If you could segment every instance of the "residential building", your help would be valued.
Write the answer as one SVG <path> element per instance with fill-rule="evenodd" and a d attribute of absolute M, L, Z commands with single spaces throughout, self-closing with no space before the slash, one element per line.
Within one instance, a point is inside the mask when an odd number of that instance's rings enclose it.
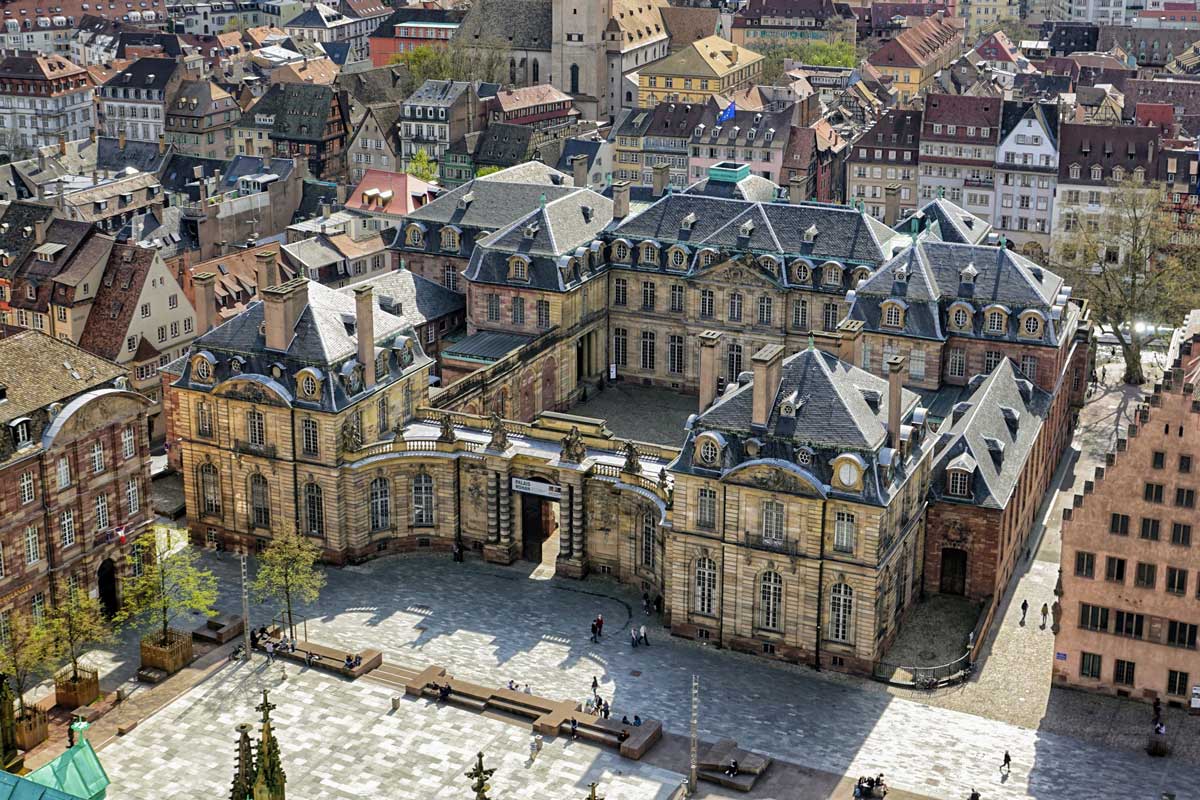
<path fill-rule="evenodd" d="M 455 9 L 424 8 L 419 6 L 396 8 L 368 37 L 369 52 L 373 67 L 383 67 L 389 65 L 395 56 L 426 46 L 445 47 L 457 30 L 466 12 Z"/>
<path fill-rule="evenodd" d="M 277 84 L 271 86 L 259 100 L 243 113 L 235 128 L 239 155 L 305 159 L 312 176 L 318 179 L 336 177 L 344 167 L 342 156 L 349 134 L 349 112 L 346 95 L 331 86 L 299 84 Z"/>
<path fill-rule="evenodd" d="M 479 93 L 479 86 L 470 82 L 457 81 L 428 80 L 403 102 L 400 118 L 400 169 L 406 169 L 413 156 L 422 149 L 432 162 L 439 162 L 449 145 L 469 133 L 483 130 L 487 124 L 487 106 Z"/>
<path fill-rule="evenodd" d="M 367 112 L 355 127 L 346 148 L 347 175 L 350 181 L 357 182 L 362 180 L 364 174 L 377 168 L 383 171 L 392 171 L 400 168 L 402 149 L 399 123 L 401 108 L 399 104 L 384 103 L 367 107 Z"/>
<path fill-rule="evenodd" d="M 898 34 L 868 56 L 867 62 L 885 76 L 890 76 L 900 103 L 907 103 L 923 94 L 931 85 L 939 71 L 948 67 L 961 55 L 963 47 L 963 27 L 960 19 L 946 16 L 940 13 L 923 19 L 915 25 Z"/>
<path fill-rule="evenodd" d="M 729 42 L 715 35 L 701 40 L 658 61 L 643 67 L 638 71 L 638 108 L 652 108 L 661 102 L 703 104 L 715 95 L 726 95 L 757 83 L 763 67 L 763 57 L 752 50 Z"/>
<path fill-rule="evenodd" d="M 439 188 L 407 174 L 373 169 L 367 169 L 356 186 L 352 187 L 344 204 L 344 208 L 350 211 L 359 211 L 369 215 L 374 225 L 368 224 L 366 228 L 381 231 L 399 226 L 405 216 L 420 208 L 437 197 Z"/>
<path fill-rule="evenodd" d="M 690 139 L 689 182 L 708 177 L 710 167 L 720 162 L 735 162 L 749 166 L 751 173 L 777 183 L 782 183 L 781 173 L 794 111 L 793 105 L 763 111 L 735 110 L 733 118 L 718 122 L 723 110 L 713 99 L 704 104 L 700 121 L 693 128 Z"/>
<path fill-rule="evenodd" d="M 550 84 L 542 84 L 521 88 L 502 88 L 486 101 L 488 122 L 530 126 L 536 128 L 546 128 L 573 122 L 580 116 L 573 108 L 573 99 Z"/>
<path fill-rule="evenodd" d="M 0 338 L 0 423 L 4 424 L 0 437 L 0 550 L 4 557 L 4 595 L 0 615 L 7 623 L 16 609 L 41 622 L 57 594 L 74 588 L 96 595 L 105 613 L 112 614 L 120 610 L 120 581 L 133 568 L 129 562 L 135 540 L 155 519 L 150 506 L 150 452 L 146 434 L 148 401 L 128 389 L 123 369 L 74 345 L 32 330 Z"/>
<path fill-rule="evenodd" d="M 853 46 L 856 42 L 857 18 L 849 5 L 831 0 L 752 0 L 733 13 L 730 39 L 734 44 L 763 50 L 770 47 L 806 41 L 822 41 L 830 43 L 847 43 Z"/>
<path fill-rule="evenodd" d="M 966 24 L 966 36 L 968 41 L 974 41 L 981 37 L 997 31 L 1001 26 L 1012 23 L 1019 23 L 1021 19 L 1021 4 L 1016 0 L 962 0 L 958 4 L 958 11 Z M 1123 0 L 1114 0 L 1114 2 L 1123 2 Z"/>
<path fill-rule="evenodd" d="M 660 6 L 660 14 L 670 38 L 670 52 L 674 52 L 706 37 L 718 34 L 722 23 L 720 9 L 708 7 L 682 6 L 668 6 Z"/>
<path fill-rule="evenodd" d="M 270 83 L 284 83 L 332 85 L 340 73 L 340 66 L 328 57 L 310 57 L 304 56 L 272 69 L 270 75 Z"/>
<path fill-rule="evenodd" d="M 460 293 L 449 290 L 406 269 L 400 269 L 380 274 L 346 286 L 340 291 L 351 296 L 359 286 L 371 285 L 382 309 L 390 314 L 401 315 L 411 323 L 423 350 L 435 362 L 431 368 L 431 374 L 440 376 L 439 360 L 442 349 L 453 344 L 465 331 L 466 317 L 464 296 Z"/>
<path fill-rule="evenodd" d="M 1002 115 L 1003 101 L 998 97 L 931 94 L 926 99 L 922 122 L 918 176 L 919 196 L 923 201 L 938 197 L 946 197 L 969 212 L 986 220 L 993 219 L 996 153 Z"/>
<path fill-rule="evenodd" d="M 542 128 L 504 123 L 492 123 L 478 136 L 471 158 L 473 170 L 488 167 L 505 168 L 532 160 L 537 160 L 547 164 L 556 164 L 564 149 L 565 142 L 571 137 L 596 130 L 596 123 L 592 121 L 562 124 L 551 128 Z"/>
<path fill-rule="evenodd" d="M 137 59 L 100 88 L 98 94 L 98 122 L 105 136 L 117 137 L 122 134 L 131 140 L 155 142 L 164 133 L 168 102 L 175 95 L 184 78 L 183 71 L 173 58 L 146 57 Z"/>
<path fill-rule="evenodd" d="M 76 189 L 64 182 L 45 194 L 43 202 L 54 204 L 60 214 L 68 219 L 94 223 L 107 232 L 114 233 L 119 230 L 134 217 L 164 202 L 162 187 L 155 173 L 135 172 L 131 173 L 119 172 L 110 178 L 102 177 L 83 181 Z"/>
<path fill-rule="evenodd" d="M 563 144 L 563 150 L 556 167 L 560 172 L 571 174 L 575 186 L 587 186 L 602 193 L 612 184 L 615 150 L 613 142 L 606 138 L 596 130 L 567 139 Z"/>
<path fill-rule="evenodd" d="M 390 13 L 389 8 L 376 0 L 365 0 L 371 7 L 372 11 L 361 16 L 353 13 L 347 13 L 320 2 L 313 2 L 302 12 L 279 26 L 291 37 L 323 44 L 346 44 L 350 50 L 349 61 L 365 61 L 370 58 L 369 37 L 379 26 L 384 16 Z M 349 12 L 349 3 L 342 3 L 339 7 Z"/>
<path fill-rule="evenodd" d="M 1200 352 L 1200 312 L 1192 311 L 1172 337 L 1162 378 L 1135 407 L 1131 423 L 1117 432 L 1116 446 L 1094 470 L 1084 492 L 1064 506 L 1060 588 L 1054 610 L 1055 652 L 1062 654 L 1053 664 L 1053 684 L 1185 708 L 1194 701 L 1200 681 L 1196 605 L 1200 590 L 1200 558 L 1194 545 L 1197 491 L 1194 422 L 1198 356 Z"/>
<path fill-rule="evenodd" d="M 1053 103 L 1004 101 L 999 140 L 996 150 L 994 226 L 1018 251 L 1041 263 L 1049 254 L 1054 201 L 1058 170 L 1058 146 L 1059 106 Z"/>
<path fill-rule="evenodd" d="M 252 302 L 261 298 L 259 291 L 265 281 L 274 280 L 279 283 L 284 283 L 297 276 L 290 266 L 279 261 L 280 246 L 278 241 L 237 250 L 210 260 L 189 264 L 182 272 L 181 280 L 184 293 L 194 308 L 196 304 L 196 287 L 193 280 L 195 276 L 210 273 L 216 277 L 213 286 L 214 308 L 214 324 L 220 324 L 240 314 Z"/>
<path fill-rule="evenodd" d="M 9 55 L 0 59 L 0 151 L 16 158 L 26 157 L 34 148 L 55 144 L 61 137 L 69 141 L 84 139 L 95 126 L 94 89 L 87 71 L 59 55 Z"/>
<path fill-rule="evenodd" d="M 922 128 L 922 112 L 918 110 L 889 110 L 850 147 L 846 162 L 846 197 L 849 202 L 862 202 L 867 213 L 889 225 L 895 225 L 918 207 L 918 167 Z"/>
<path fill-rule="evenodd" d="M 844 159 L 848 149 L 843 141 L 828 122 L 821 120 L 807 127 L 792 126 L 784 157 L 779 183 L 786 187 L 789 201 L 794 203 L 812 200 L 820 202 L 841 202 L 845 196 L 846 186 L 841 174 L 845 166 Z"/>
<path fill-rule="evenodd" d="M 214 159 L 229 159 L 235 155 L 234 128 L 242 113 L 233 95 L 212 81 L 188 81 L 182 82 L 167 106 L 165 131 L 166 139 L 179 153 Z"/>
<path fill-rule="evenodd" d="M 358 282 L 390 270 L 391 264 L 383 234 L 364 232 L 357 237 L 348 233 L 335 233 L 331 231 L 298 241 L 283 245 L 281 249 L 281 262 L 291 268 L 293 273 L 335 288 Z"/>
<path fill-rule="evenodd" d="M 660 165 L 668 166 L 667 185 L 677 188 L 685 187 L 693 181 L 689 165 L 692 139 L 698 127 L 708 114 L 706 102 L 689 103 L 662 102 L 649 109 L 637 109 L 628 113 L 616 126 L 614 156 L 615 160 L 614 179 L 629 181 L 637 185 L 650 186 L 654 180 L 654 168 Z M 659 195 L 665 190 L 664 186 L 655 188 Z"/>

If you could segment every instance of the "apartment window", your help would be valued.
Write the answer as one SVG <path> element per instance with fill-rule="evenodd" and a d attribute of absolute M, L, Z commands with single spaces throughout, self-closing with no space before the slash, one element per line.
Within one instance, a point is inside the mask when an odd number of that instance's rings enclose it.
<path fill-rule="evenodd" d="M 696 561 L 695 577 L 696 581 L 695 604 L 695 611 L 700 614 L 712 616 L 714 612 L 714 605 L 717 573 L 715 563 L 711 558 L 703 557 Z"/>
<path fill-rule="evenodd" d="M 370 530 L 375 531 L 387 530 L 390 526 L 390 483 L 386 477 L 378 477 L 371 482 L 369 492 L 370 518 Z"/>
<path fill-rule="evenodd" d="M 1116 659 L 1114 669 L 1113 678 L 1114 684 L 1129 686 L 1133 686 L 1135 681 L 1135 663 L 1131 661 Z"/>
<path fill-rule="evenodd" d="M 1188 570 L 1174 567 L 1168 566 L 1166 570 L 1166 584 L 1165 588 L 1167 592 L 1178 595 L 1186 595 L 1188 579 Z"/>
<path fill-rule="evenodd" d="M 729 299 L 729 305 L 728 317 L 731 322 L 741 321 L 742 317 L 743 296 L 739 293 L 735 292 L 730 294 Z"/>
<path fill-rule="evenodd" d="M 1110 556 L 1106 558 L 1106 580 L 1111 582 L 1124 583 L 1125 577 L 1125 569 L 1126 563 L 1125 559 Z"/>
<path fill-rule="evenodd" d="M 762 534 L 764 541 L 781 542 L 784 537 L 784 505 L 776 501 L 768 500 L 762 503 Z"/>
<path fill-rule="evenodd" d="M 1160 537 L 1160 524 L 1159 520 L 1150 518 L 1143 518 L 1141 521 L 1141 529 L 1140 538 L 1153 541 L 1158 541 Z"/>
<path fill-rule="evenodd" d="M 643 331 L 641 335 L 641 369 L 647 371 L 653 371 L 655 368 L 655 333 L 652 331 Z"/>
<path fill-rule="evenodd" d="M 627 279 L 623 278 L 616 278 L 614 281 L 613 303 L 617 306 L 627 306 Z"/>
<path fill-rule="evenodd" d="M 1189 680 L 1189 673 L 1175 670 L 1169 670 L 1166 693 L 1173 696 L 1186 696 L 1190 693 Z"/>
<path fill-rule="evenodd" d="M 1082 577 L 1090 579 L 1094 578 L 1095 560 L 1095 555 L 1092 553 L 1080 551 L 1076 553 L 1075 564 L 1075 576 Z"/>
<path fill-rule="evenodd" d="M 668 372 L 675 374 L 682 374 L 684 367 L 684 337 L 677 335 L 670 335 L 668 341 Z"/>
<path fill-rule="evenodd" d="M 1110 519 L 1110 533 L 1112 534 L 1124 536 L 1128 535 L 1129 529 L 1130 518 L 1127 514 L 1113 513 Z"/>
<path fill-rule="evenodd" d="M 489 321 L 496 322 L 500 320 L 500 297 L 496 294 L 487 294 L 487 318 Z"/>
<path fill-rule="evenodd" d="M 676 284 L 670 287 L 670 311 L 674 313 L 682 313 L 684 309 L 684 286 Z"/>
<path fill-rule="evenodd" d="M 647 513 L 642 517 L 641 546 L 641 565 L 646 568 L 653 570 L 655 565 L 655 558 L 656 526 L 654 517 Z"/>
<path fill-rule="evenodd" d="M 72 509 L 65 509 L 60 514 L 60 539 L 63 548 L 71 547 L 75 542 L 76 537 L 74 515 Z"/>
<path fill-rule="evenodd" d="M 711 318 L 714 314 L 714 292 L 709 289 L 702 289 L 700 295 L 700 306 L 699 313 L 702 318 Z"/>
<path fill-rule="evenodd" d="M 793 304 L 793 312 L 792 323 L 793 327 L 802 330 L 807 330 L 809 326 L 808 303 L 806 299 L 798 299 Z"/>
<path fill-rule="evenodd" d="M 1152 465 L 1153 469 L 1160 470 L 1164 468 L 1165 464 L 1165 453 L 1160 451 L 1155 451 L 1152 456 Z"/>
<path fill-rule="evenodd" d="M 1144 499 L 1146 502 L 1163 503 L 1164 486 L 1160 484 L 1146 482 L 1144 486 Z"/>
<path fill-rule="evenodd" d="M 843 582 L 832 587 L 830 605 L 830 639 L 844 642 L 849 641 L 851 620 L 853 611 L 853 591 L 851 587 Z"/>
<path fill-rule="evenodd" d="M 550 303 L 546 300 L 536 300 L 536 307 L 537 325 L 539 329 L 548 329 L 550 326 Z"/>
<path fill-rule="evenodd" d="M 837 511 L 835 517 L 835 530 L 834 549 L 840 552 L 849 553 L 853 552 L 856 536 L 856 522 L 854 514 L 846 511 Z"/>
<path fill-rule="evenodd" d="M 965 351 L 961 349 L 950 349 L 948 359 L 948 377 L 961 378 L 965 376 L 966 360 Z"/>
<path fill-rule="evenodd" d="M 34 479 L 32 471 L 28 471 L 21 474 L 19 481 L 19 495 L 21 504 L 27 504 L 33 501 L 35 497 Z"/>
<path fill-rule="evenodd" d="M 216 467 L 210 463 L 206 463 L 200 466 L 200 484 L 203 507 L 203 513 L 210 515 L 221 515 L 221 503 L 219 478 Z"/>
<path fill-rule="evenodd" d="M 1171 646 L 1192 649 L 1197 649 L 1197 635 L 1198 625 L 1190 623 L 1171 620 L 1168 621 L 1167 644 Z"/>
<path fill-rule="evenodd" d="M 105 468 L 104 449 L 102 442 L 97 441 L 93 443 L 90 457 L 93 473 L 96 474 L 103 472 Z"/>
<path fill-rule="evenodd" d="M 613 359 L 615 364 L 620 367 L 627 367 L 627 340 L 628 334 L 626 328 L 614 328 L 613 335 Z"/>
<path fill-rule="evenodd" d="M 1151 563 L 1139 562 L 1136 567 L 1135 586 L 1142 588 L 1154 589 L 1156 582 L 1156 565 Z"/>
<path fill-rule="evenodd" d="M 136 453 L 136 447 L 135 432 L 132 426 L 126 426 L 122 431 L 122 457 L 127 460 L 134 457 Z"/>
<path fill-rule="evenodd" d="M 832 332 L 836 330 L 839 317 L 839 306 L 835 303 L 825 303 L 823 309 L 823 319 L 822 323 L 823 329 L 828 332 Z"/>
<path fill-rule="evenodd" d="M 984 365 L 986 373 L 990 374 L 1003 359 L 1003 353 L 1000 351 L 990 351 L 985 351 Z"/>
<path fill-rule="evenodd" d="M 60 490 L 67 488 L 71 485 L 71 475 L 70 462 L 68 458 L 64 456 L 59 458 L 57 464 L 57 485 Z"/>
<path fill-rule="evenodd" d="M 151 316 L 151 303 L 143 303 L 140 308 L 140 314 L 142 318 L 147 318 Z"/>
<path fill-rule="evenodd" d="M 29 526 L 26 528 L 25 541 L 25 554 L 26 564 L 31 565 L 39 562 L 42 558 L 41 547 L 40 533 L 37 526 Z"/>
<path fill-rule="evenodd" d="M 1080 616 L 1079 627 L 1087 630 L 1100 631 L 1108 631 L 1109 608 L 1104 607 L 1094 606 L 1083 602 L 1080 606 Z"/>
<path fill-rule="evenodd" d="M 1175 495 L 1175 506 L 1185 508 L 1193 508 L 1195 505 L 1195 490 L 1191 489 L 1177 488 Z"/>
<path fill-rule="evenodd" d="M 708 488 L 700 488 L 698 492 L 697 515 L 697 526 L 704 528 L 711 529 L 715 528 L 716 510 L 716 492 Z"/>
<path fill-rule="evenodd" d="M 1038 359 L 1034 356 L 1024 354 L 1021 358 L 1021 371 L 1025 378 L 1032 382 L 1036 382 L 1037 377 Z"/>
<path fill-rule="evenodd" d="M 654 310 L 656 302 L 656 284 L 650 281 L 643 281 L 642 286 L 642 310 Z"/>
<path fill-rule="evenodd" d="M 515 296 L 512 300 L 511 312 L 512 322 L 515 325 L 524 325 L 525 321 L 525 317 L 524 298 Z"/>
<path fill-rule="evenodd" d="M 307 418 L 302 421 L 302 447 L 305 455 L 314 457 L 319 455 L 319 431 L 317 421 Z"/>
<path fill-rule="evenodd" d="M 1178 461 L 1178 471 L 1181 473 L 1190 473 L 1192 468 L 1192 457 L 1189 455 L 1180 455 Z"/>
<path fill-rule="evenodd" d="M 266 477 L 259 473 L 255 473 L 249 478 L 250 498 L 254 527 L 265 528 L 270 528 L 270 516 L 269 485 Z"/>
<path fill-rule="evenodd" d="M 1172 526 L 1172 536 L 1171 540 L 1172 544 L 1182 546 L 1190 546 L 1192 526 L 1189 524 L 1175 522 Z"/>

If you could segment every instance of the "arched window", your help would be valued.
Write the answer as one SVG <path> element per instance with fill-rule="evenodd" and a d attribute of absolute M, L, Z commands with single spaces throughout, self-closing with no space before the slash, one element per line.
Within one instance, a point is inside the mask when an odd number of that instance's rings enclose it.
<path fill-rule="evenodd" d="M 715 562 L 711 558 L 703 557 L 696 562 L 695 578 L 696 582 L 695 601 L 695 612 L 709 616 L 714 615 L 715 595 L 717 575 Z"/>
<path fill-rule="evenodd" d="M 656 523 L 654 518 L 651 513 L 646 513 L 643 518 L 642 525 L 641 558 L 642 566 L 647 568 L 653 570 L 655 566 L 655 557 Z"/>
<path fill-rule="evenodd" d="M 535 58 L 532 62 L 532 84 L 536 85 L 540 83 L 540 64 Z"/>
<path fill-rule="evenodd" d="M 414 224 L 409 226 L 406 239 L 408 245 L 418 247 L 423 245 L 423 232 L 420 226 Z"/>
<path fill-rule="evenodd" d="M 992 311 L 987 314 L 987 332 L 993 334 L 1005 332 L 1006 322 L 1005 315 L 999 311 Z"/>
<path fill-rule="evenodd" d="M 324 536 L 324 521 L 323 496 L 321 487 L 315 483 L 307 483 L 304 488 L 304 532 L 310 535 Z"/>
<path fill-rule="evenodd" d="M 250 445 L 254 447 L 260 448 L 265 445 L 265 424 L 264 415 L 259 411 L 255 409 L 251 409 L 246 413 L 247 438 Z"/>
<path fill-rule="evenodd" d="M 890 327 L 899 328 L 902 323 L 902 312 L 899 306 L 893 303 L 886 306 L 884 314 L 884 325 Z"/>
<path fill-rule="evenodd" d="M 421 473 L 413 478 L 412 490 L 413 526 L 432 526 L 434 522 L 434 498 L 433 479 L 427 474 Z"/>
<path fill-rule="evenodd" d="M 782 592 L 783 584 L 781 576 L 774 571 L 765 572 L 760 581 L 760 625 L 764 628 L 774 630 L 781 629 Z"/>
<path fill-rule="evenodd" d="M 644 263 L 653 263 L 657 261 L 657 247 L 651 243 L 644 243 L 641 248 L 641 261 Z"/>
<path fill-rule="evenodd" d="M 1101 180 L 1102 176 L 1102 169 L 1099 165 L 1094 165 L 1090 171 L 1091 180 L 1096 181 Z"/>
<path fill-rule="evenodd" d="M 1028 336 L 1038 336 L 1041 330 L 1041 321 L 1036 315 L 1030 314 L 1024 319 L 1022 324 L 1024 334 Z"/>
<path fill-rule="evenodd" d="M 574 95 L 579 93 L 579 83 L 580 69 L 577 64 L 572 64 L 569 71 L 570 79 L 570 84 L 569 93 Z"/>
<path fill-rule="evenodd" d="M 625 91 L 625 101 L 627 104 L 632 103 L 633 100 L 631 91 Z"/>
<path fill-rule="evenodd" d="M 964 309 L 960 307 L 952 311 L 952 321 L 954 326 L 959 329 L 966 328 L 970 321 L 969 313 Z"/>
<path fill-rule="evenodd" d="M 372 531 L 384 530 L 390 527 L 390 483 L 386 477 L 378 477 L 370 483 L 370 527 Z"/>
<path fill-rule="evenodd" d="M 255 527 L 270 528 L 270 511 L 269 488 L 267 480 L 261 473 L 256 473 L 250 476 L 249 485 L 253 523 Z"/>
<path fill-rule="evenodd" d="M 449 227 L 441 229 L 441 250 L 449 252 L 458 252 L 460 248 L 459 245 L 459 237 L 457 231 Z"/>
<path fill-rule="evenodd" d="M 850 630 L 853 608 L 853 590 L 846 583 L 839 583 L 832 587 L 830 605 L 830 638 L 837 641 L 848 642 L 850 638 Z"/>
<path fill-rule="evenodd" d="M 220 515 L 221 511 L 220 483 L 217 468 L 212 463 L 206 463 L 200 466 L 200 484 L 203 513 L 213 515 Z"/>

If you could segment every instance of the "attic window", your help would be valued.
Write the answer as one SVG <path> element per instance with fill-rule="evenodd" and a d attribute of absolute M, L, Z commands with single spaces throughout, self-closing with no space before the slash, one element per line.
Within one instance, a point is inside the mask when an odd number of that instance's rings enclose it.
<path fill-rule="evenodd" d="M 755 227 L 753 220 L 748 220 L 739 226 L 739 236 L 743 238 L 748 238 L 753 234 Z"/>
<path fill-rule="evenodd" d="M 692 230 L 697 218 L 695 212 L 689 212 L 686 216 L 682 218 L 680 225 L 681 230 L 688 231 Z"/>
<path fill-rule="evenodd" d="M 817 227 L 815 224 L 808 227 L 803 234 L 803 242 L 810 244 L 814 242 L 819 232 Z"/>
<path fill-rule="evenodd" d="M 971 476 L 966 471 L 960 470 L 947 470 L 947 491 L 949 495 L 957 497 L 970 497 L 970 492 Z"/>

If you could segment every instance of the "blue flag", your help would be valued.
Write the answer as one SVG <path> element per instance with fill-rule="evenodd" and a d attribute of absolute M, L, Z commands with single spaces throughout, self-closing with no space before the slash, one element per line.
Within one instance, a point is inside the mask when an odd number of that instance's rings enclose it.
<path fill-rule="evenodd" d="M 729 121 L 733 119 L 736 111 L 736 102 L 731 101 L 729 105 L 721 112 L 716 121 L 718 125 Z"/>

